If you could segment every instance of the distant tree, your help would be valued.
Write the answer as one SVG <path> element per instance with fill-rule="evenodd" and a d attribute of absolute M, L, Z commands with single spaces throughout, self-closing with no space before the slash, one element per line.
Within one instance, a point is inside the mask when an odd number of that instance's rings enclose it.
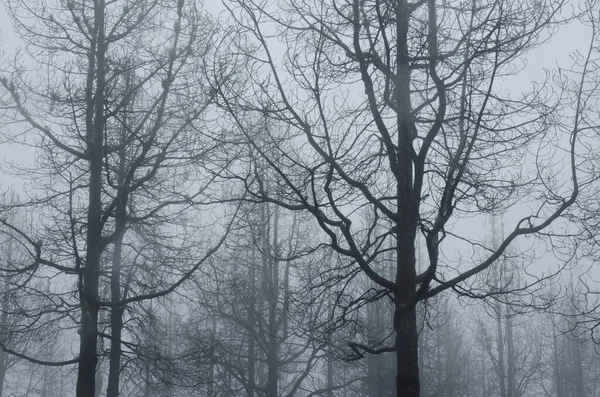
<path fill-rule="evenodd" d="M 420 369 L 422 377 L 422 395 L 428 397 L 441 396 L 439 397 L 469 396 L 470 386 L 470 380 L 473 376 L 473 368 L 472 347 L 468 344 L 470 335 L 465 330 L 457 311 L 440 302 L 438 309 L 441 313 L 436 320 L 423 324 L 422 329 L 419 335 L 420 341 Z"/>
<path fill-rule="evenodd" d="M 66 350 L 57 336 L 56 328 L 67 324 L 69 306 L 62 301 L 63 287 L 53 282 L 52 273 L 37 272 L 30 266 L 31 260 L 27 245 L 23 245 L 11 232 L 9 228 L 0 225 L 0 396 L 9 395 L 24 387 L 24 378 L 21 374 L 26 371 L 31 371 L 30 384 L 36 387 L 42 382 L 49 388 L 59 380 L 51 379 L 60 368 L 49 368 L 42 373 L 37 367 L 39 363 L 49 363 L 64 354 Z M 15 210 L 4 214 L 6 220 L 15 225 L 26 225 L 25 216 L 17 215 Z M 6 203 L 16 203 L 15 194 L 8 198 L 4 197 Z M 35 354 L 39 362 L 28 362 L 27 357 Z"/>
<path fill-rule="evenodd" d="M 245 205 L 239 222 L 226 247 L 196 279 L 197 291 L 185 294 L 199 297 L 192 302 L 195 314 L 189 321 L 189 339 L 199 347 L 211 351 L 212 371 L 212 383 L 207 384 L 207 393 L 215 396 L 219 389 L 238 395 L 275 397 L 282 396 L 297 396 L 310 389 L 309 381 L 315 375 L 313 371 L 325 355 L 322 338 L 315 338 L 312 334 L 324 305 L 316 300 L 305 306 L 298 298 L 306 294 L 306 281 L 298 276 L 308 267 L 318 267 L 320 259 L 316 253 L 306 251 L 306 245 L 311 238 L 297 215 L 270 203 Z"/>

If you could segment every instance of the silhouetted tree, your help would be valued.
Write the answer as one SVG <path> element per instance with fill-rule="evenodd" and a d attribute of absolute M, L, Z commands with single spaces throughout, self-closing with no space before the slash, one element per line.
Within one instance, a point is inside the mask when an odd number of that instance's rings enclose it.
<path fill-rule="evenodd" d="M 519 236 L 532 235 L 545 231 L 574 204 L 580 189 L 579 159 L 591 154 L 577 142 L 587 126 L 587 81 L 594 76 L 587 74 L 594 45 L 571 75 L 561 70 L 554 79 L 515 94 L 503 89 L 502 80 L 514 74 L 523 56 L 549 38 L 555 28 L 566 3 L 530 1 L 464 2 L 353 0 L 261 2 L 252 0 L 232 0 L 227 2 L 236 33 L 223 39 L 223 52 L 230 54 L 229 61 L 216 64 L 210 75 L 219 79 L 214 84 L 218 104 L 230 114 L 218 122 L 224 128 L 231 128 L 254 149 L 254 157 L 240 164 L 241 171 L 229 176 L 246 188 L 251 200 L 273 203 L 290 210 L 310 213 L 323 231 L 330 247 L 347 258 L 393 299 L 395 340 L 392 347 L 369 352 L 396 350 L 396 394 L 401 397 L 420 396 L 416 304 L 450 288 L 464 295 L 485 295 L 486 291 L 473 291 L 468 279 L 493 265 Z M 470 235 L 459 235 L 453 223 L 476 213 L 501 213 L 516 203 L 540 203 L 512 225 L 497 247 L 487 247 L 484 260 L 446 263 L 443 254 L 443 241 L 468 242 L 476 246 L 485 242 Z M 417 273 L 415 243 L 418 234 L 423 236 L 428 258 L 423 272 Z M 378 266 L 377 258 L 391 250 L 395 251 L 395 270 L 392 278 Z M 566 172 L 554 167 L 552 157 L 564 153 Z M 370 213 L 370 223 L 356 218 L 357 211 Z M 270 169 L 270 173 L 258 172 L 259 165 Z"/>

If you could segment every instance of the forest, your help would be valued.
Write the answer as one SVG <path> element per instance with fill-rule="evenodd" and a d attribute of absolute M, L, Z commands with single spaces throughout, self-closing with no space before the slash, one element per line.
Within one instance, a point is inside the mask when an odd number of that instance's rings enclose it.
<path fill-rule="evenodd" d="M 0 397 L 600 397 L 600 196 L 600 0 L 2 0 L 0 8 Z"/>

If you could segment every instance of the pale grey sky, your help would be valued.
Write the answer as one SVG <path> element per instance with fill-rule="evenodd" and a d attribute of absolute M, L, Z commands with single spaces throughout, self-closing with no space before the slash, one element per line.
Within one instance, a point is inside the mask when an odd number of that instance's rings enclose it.
<path fill-rule="evenodd" d="M 578 24 L 574 23 L 561 27 L 559 32 L 548 42 L 532 52 L 527 60 L 528 67 L 517 74 L 500 83 L 507 89 L 517 92 L 530 87 L 532 80 L 541 81 L 544 77 L 544 69 L 555 69 L 557 64 L 563 67 L 570 67 L 570 55 L 577 50 L 584 50 L 588 43 L 590 34 L 589 29 Z M 0 49 L 4 52 L 0 60 L 0 65 L 6 64 L 2 61 L 14 54 L 20 46 L 20 42 L 12 30 L 11 23 L 2 3 L 0 14 L 0 32 L 2 43 Z M 488 221 L 487 217 L 475 217 L 462 219 L 455 224 L 456 230 L 460 230 L 460 234 L 467 238 L 482 239 L 482 232 L 485 228 Z M 32 151 L 28 148 L 21 148 L 15 145 L 5 145 L 0 145 L 0 159 L 12 159 L 22 160 L 32 157 Z M 221 1 L 207 0 L 203 3 L 205 10 L 216 16 L 220 15 L 222 19 L 227 19 L 227 12 Z M 506 224 L 506 231 L 511 230 L 514 226 L 514 221 L 524 214 L 528 212 L 529 205 L 517 206 L 507 215 Z M 0 180 L 4 187 L 9 179 L 6 175 L 0 175 Z M 457 258 L 467 253 L 458 251 Z"/>

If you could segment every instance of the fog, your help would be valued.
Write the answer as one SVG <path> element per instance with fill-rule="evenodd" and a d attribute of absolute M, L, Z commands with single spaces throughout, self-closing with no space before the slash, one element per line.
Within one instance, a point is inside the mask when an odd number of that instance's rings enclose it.
<path fill-rule="evenodd" d="M 480 397 L 600 397 L 598 249 L 599 192 L 600 6 L 599 1 L 553 1 L 227 0 L 220 2 L 189 0 L 3 0 L 0 19 L 0 396 L 131 397 L 314 397 Z"/>

